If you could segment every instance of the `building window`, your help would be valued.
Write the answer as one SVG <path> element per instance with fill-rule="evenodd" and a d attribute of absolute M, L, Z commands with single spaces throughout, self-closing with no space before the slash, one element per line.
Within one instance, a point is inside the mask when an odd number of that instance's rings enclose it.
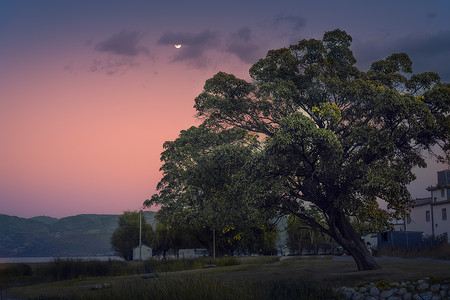
<path fill-rule="evenodd" d="M 430 211 L 426 211 L 426 222 L 430 222 Z"/>
<path fill-rule="evenodd" d="M 446 208 L 442 208 L 442 220 L 447 220 L 447 213 Z"/>
<path fill-rule="evenodd" d="M 441 198 L 445 198 L 445 189 L 441 189 Z"/>

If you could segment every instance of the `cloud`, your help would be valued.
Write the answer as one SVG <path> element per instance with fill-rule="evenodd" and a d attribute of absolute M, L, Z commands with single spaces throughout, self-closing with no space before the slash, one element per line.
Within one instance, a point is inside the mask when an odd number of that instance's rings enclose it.
<path fill-rule="evenodd" d="M 434 56 L 439 55 L 445 53 L 450 54 L 450 31 L 446 31 L 427 35 L 413 35 L 407 36 L 398 40 L 398 42 L 394 44 L 396 48 L 404 48 L 406 52 L 413 54 L 420 54 L 426 56 Z"/>
<path fill-rule="evenodd" d="M 133 68 L 139 66 L 139 63 L 130 58 L 123 57 L 118 59 L 111 59 L 111 58 L 103 60 L 95 59 L 94 60 L 89 70 L 92 72 L 102 72 L 108 75 L 122 74 L 126 72 L 128 69 Z"/>
<path fill-rule="evenodd" d="M 396 52 L 402 51 L 408 54 L 411 58 L 413 62 L 413 70 L 420 72 L 430 71 L 438 73 L 441 77 L 441 81 L 450 82 L 450 71 L 448 67 L 448 61 L 450 61 L 450 30 L 427 35 L 411 35 L 398 40 L 399 41 L 393 45 Z"/>
<path fill-rule="evenodd" d="M 136 67 L 140 65 L 139 61 L 143 58 L 150 58 L 150 52 L 147 47 L 142 45 L 142 41 L 144 34 L 138 31 L 132 31 L 124 30 L 110 36 L 110 37 L 101 42 L 95 43 L 91 40 L 88 41 L 84 44 L 89 47 L 93 45 L 95 51 L 107 55 L 94 59 L 88 70 L 92 72 L 102 72 L 108 75 L 123 74 L 128 70 Z"/>
<path fill-rule="evenodd" d="M 439 15 L 435 12 L 427 12 L 426 16 L 427 20 L 428 25 L 429 24 Z"/>
<path fill-rule="evenodd" d="M 139 44 L 142 40 L 143 34 L 138 31 L 130 31 L 124 30 L 120 32 L 113 35 L 107 39 L 95 45 L 95 50 L 99 52 L 103 52 L 116 55 L 134 57 L 143 54 L 149 56 L 149 49 Z"/>
<path fill-rule="evenodd" d="M 301 30 L 305 27 L 306 23 L 305 19 L 303 17 L 290 14 L 288 15 L 284 14 L 277 17 L 274 22 L 275 27 L 286 24 L 290 26 L 291 27 L 293 31 L 297 32 Z"/>
<path fill-rule="evenodd" d="M 413 73 L 419 73 L 429 71 L 438 73 L 441 77 L 441 81 L 450 82 L 450 73 L 447 62 L 450 61 L 450 31 L 443 31 L 437 33 L 405 36 L 394 41 L 383 40 L 377 41 L 372 41 L 368 43 L 356 43 L 354 47 L 355 56 L 359 65 L 369 68 L 372 63 L 378 60 L 384 59 L 388 56 L 394 53 L 404 52 L 409 55 L 413 63 Z"/>
<path fill-rule="evenodd" d="M 158 44 L 163 45 L 168 45 L 181 44 L 182 46 L 173 57 L 171 61 L 180 61 L 197 67 L 204 68 L 209 64 L 210 59 L 207 54 L 208 51 L 221 48 L 221 40 L 219 32 L 207 30 L 205 30 L 199 33 L 184 33 L 180 32 L 176 33 L 172 32 L 167 32 L 162 35 L 158 41 Z"/>
<path fill-rule="evenodd" d="M 232 34 L 230 38 L 226 43 L 226 47 L 225 51 L 232 54 L 236 55 L 240 60 L 246 63 L 255 63 L 258 59 L 262 57 L 264 53 L 261 48 L 257 43 L 253 42 L 252 33 L 250 29 L 245 27 Z"/>

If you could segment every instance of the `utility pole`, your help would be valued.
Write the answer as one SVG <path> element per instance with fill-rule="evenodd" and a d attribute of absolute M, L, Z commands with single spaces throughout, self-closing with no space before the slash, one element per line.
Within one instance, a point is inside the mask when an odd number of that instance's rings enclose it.
<path fill-rule="evenodd" d="M 139 212 L 139 260 L 142 260 L 142 208 Z"/>

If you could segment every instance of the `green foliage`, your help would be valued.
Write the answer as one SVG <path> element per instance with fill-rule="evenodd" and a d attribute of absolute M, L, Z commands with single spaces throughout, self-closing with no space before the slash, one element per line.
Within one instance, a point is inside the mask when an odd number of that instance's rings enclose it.
<path fill-rule="evenodd" d="M 153 230 L 151 225 L 147 224 L 144 217 L 141 214 L 141 219 L 140 216 L 141 212 L 133 212 L 124 212 L 119 218 L 118 223 L 118 227 L 113 233 L 111 237 L 111 244 L 115 252 L 120 256 L 127 260 L 133 260 L 133 248 L 139 245 L 139 241 L 140 219 L 141 221 L 142 239 L 142 243 L 150 246 L 152 242 L 153 236 Z"/>
<path fill-rule="evenodd" d="M 154 255 L 158 255 L 164 257 L 170 252 L 175 255 L 178 255 L 178 249 L 195 248 L 207 248 L 211 241 L 212 233 L 208 230 L 190 229 L 185 227 L 166 225 L 162 223 L 157 223 L 152 246 Z"/>
<path fill-rule="evenodd" d="M 18 263 L 20 264 L 12 264 L 6 265 L 6 267 L 0 269 L 0 277 L 3 278 L 10 277 L 27 276 L 31 276 L 33 272 L 31 267 L 27 264 L 23 263 Z"/>
<path fill-rule="evenodd" d="M 334 254 L 337 247 L 336 242 L 328 236 L 320 232 L 316 229 L 309 226 L 308 223 L 298 218 L 291 216 L 288 220 L 287 235 L 288 233 L 287 241 L 287 245 L 289 249 L 290 253 L 296 254 L 300 255 L 305 253 L 308 254 L 319 254 L 319 250 L 325 253 Z"/>
<path fill-rule="evenodd" d="M 387 290 L 390 288 L 391 284 L 389 281 L 385 280 L 380 280 L 376 282 L 375 281 L 375 285 L 380 291 Z"/>
<path fill-rule="evenodd" d="M 360 239 L 359 232 L 367 231 L 367 224 L 374 222 L 377 228 L 386 227 L 388 218 L 399 218 L 407 214 L 412 202 L 407 185 L 416 178 L 411 170 L 415 167 L 426 167 L 424 155 L 438 145 L 445 153 L 436 159 L 448 160 L 450 133 L 450 85 L 441 83 L 438 75 L 433 73 L 412 74 L 412 62 L 405 53 L 396 53 L 373 63 L 369 71 L 364 72 L 355 67 L 356 60 L 350 49 L 352 38 L 345 32 L 339 29 L 325 33 L 322 40 L 302 40 L 297 45 L 270 51 L 250 68 L 251 83 L 221 71 L 205 83 L 204 90 L 195 100 L 196 115 L 204 121 L 202 125 L 182 132 L 177 140 L 165 143 L 162 155 L 164 177 L 158 186 L 158 192 L 147 204 L 162 204 L 161 216 L 174 222 L 184 221 L 191 226 L 197 221 L 220 230 L 232 226 L 238 228 L 236 236 L 246 227 L 263 224 L 275 216 L 293 215 L 317 230 L 331 237 L 353 256 L 359 270 L 379 268 Z M 376 203 L 377 198 L 385 200 L 390 212 L 382 212 Z"/>
<path fill-rule="evenodd" d="M 165 143 L 161 158 L 164 162 L 162 168 L 164 175 L 158 186 L 160 193 L 155 195 L 143 204 L 147 205 L 164 203 L 157 215 L 159 223 L 156 230 L 156 240 L 158 245 L 154 244 L 154 248 L 164 256 L 167 251 L 171 250 L 175 252 L 181 248 L 191 248 L 200 245 L 188 246 L 189 242 L 188 236 L 197 241 L 212 252 L 212 232 L 215 228 L 217 234 L 216 245 L 218 254 L 232 254 L 236 251 L 240 253 L 273 253 L 275 240 L 274 230 L 268 219 L 268 215 L 245 202 L 240 185 L 243 181 L 242 167 L 252 152 L 260 145 L 258 139 L 241 129 L 230 129 L 215 133 L 202 126 L 183 130 L 175 141 Z"/>

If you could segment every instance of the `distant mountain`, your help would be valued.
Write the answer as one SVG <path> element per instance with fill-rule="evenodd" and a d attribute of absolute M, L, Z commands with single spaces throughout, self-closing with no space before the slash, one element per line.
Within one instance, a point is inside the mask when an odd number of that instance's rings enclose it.
<path fill-rule="evenodd" d="M 39 216 L 31 218 L 28 220 L 32 220 L 40 222 L 46 224 L 52 224 L 58 221 L 58 220 L 59 219 L 46 216 Z"/>
<path fill-rule="evenodd" d="M 119 215 L 105 215 L 87 214 L 74 216 L 58 219 L 42 216 L 28 219 L 5 215 L 0 214 L 0 257 L 43 257 L 84 256 L 105 255 L 113 253 L 110 243 L 110 239 L 112 234 L 117 227 Z M 144 212 L 146 222 L 155 226 L 155 221 L 154 217 L 157 212 Z"/>

